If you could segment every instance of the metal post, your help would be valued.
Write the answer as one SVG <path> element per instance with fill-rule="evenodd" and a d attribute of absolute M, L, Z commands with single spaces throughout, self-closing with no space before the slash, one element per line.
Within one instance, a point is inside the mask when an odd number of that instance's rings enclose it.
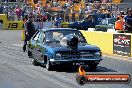
<path fill-rule="evenodd" d="M 6 0 L 6 8 L 7 20 L 8 18 L 8 0 Z"/>

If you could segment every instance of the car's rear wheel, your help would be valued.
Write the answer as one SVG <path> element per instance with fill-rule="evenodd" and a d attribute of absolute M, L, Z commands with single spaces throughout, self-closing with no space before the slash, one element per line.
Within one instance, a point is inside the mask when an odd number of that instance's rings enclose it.
<path fill-rule="evenodd" d="M 39 66 L 41 64 L 37 62 L 34 57 L 32 53 L 33 62 L 31 63 L 36 66 Z"/>
<path fill-rule="evenodd" d="M 96 70 L 97 66 L 97 64 L 93 64 L 91 65 L 87 65 L 89 66 L 89 70 L 93 71 Z"/>
<path fill-rule="evenodd" d="M 34 58 L 33 65 L 37 66 L 40 65 Z"/>
<path fill-rule="evenodd" d="M 49 60 L 47 60 L 46 67 L 47 70 L 49 71 L 53 70 L 53 66 L 51 64 Z"/>

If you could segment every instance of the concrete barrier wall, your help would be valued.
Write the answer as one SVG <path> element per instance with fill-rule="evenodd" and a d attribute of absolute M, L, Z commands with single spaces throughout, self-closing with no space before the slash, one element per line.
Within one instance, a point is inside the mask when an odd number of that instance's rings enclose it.
<path fill-rule="evenodd" d="M 89 44 L 92 44 L 97 46 L 101 48 L 99 49 L 101 49 L 102 53 L 110 55 L 120 55 L 118 54 L 114 54 L 113 49 L 113 45 L 114 47 L 113 43 L 114 39 L 113 38 L 114 35 L 117 34 L 118 37 L 118 35 L 121 36 L 119 35 L 127 36 L 127 34 L 130 38 L 130 40 L 131 41 L 127 42 L 129 40 L 125 40 L 125 42 L 121 40 L 119 41 L 122 42 L 125 44 L 125 43 L 129 43 L 130 45 L 130 49 L 131 47 L 130 51 L 130 55 L 132 58 L 132 51 L 131 53 L 132 47 L 132 40 L 131 42 L 132 39 L 131 34 L 127 33 L 114 33 L 102 32 L 94 32 L 96 31 L 92 32 L 86 31 L 81 31 Z M 128 51 L 124 49 L 129 49 L 129 47 L 125 48 L 122 48 L 126 51 Z M 125 55 L 121 55 L 121 56 L 125 56 Z M 130 56 L 128 56 L 126 55 L 128 57 Z"/>
<path fill-rule="evenodd" d="M 3 29 L 8 30 L 6 29 L 11 30 L 20 30 L 24 29 L 23 23 L 25 22 L 21 21 L 10 21 L 7 19 L 7 15 L 5 14 L 0 14 L 0 23 L 2 20 L 2 25 L 0 25 L 0 28 Z M 53 22 L 34 22 L 35 29 L 49 28 L 53 26 Z"/>
<path fill-rule="evenodd" d="M 6 24 L 6 29 L 13 30 L 20 30 L 24 29 L 23 26 L 23 21 L 7 21 Z"/>
<path fill-rule="evenodd" d="M 0 14 L 0 21 L 3 21 L 2 25 L 2 29 L 6 29 L 7 16 L 6 14 Z"/>

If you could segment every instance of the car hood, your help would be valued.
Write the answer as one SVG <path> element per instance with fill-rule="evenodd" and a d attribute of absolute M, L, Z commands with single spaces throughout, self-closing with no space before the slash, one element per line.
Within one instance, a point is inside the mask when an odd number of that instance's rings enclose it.
<path fill-rule="evenodd" d="M 83 43 L 85 44 L 79 44 L 77 49 L 74 49 L 74 50 L 67 46 L 63 46 L 60 44 L 55 44 L 51 43 L 53 44 L 48 44 L 49 48 L 53 49 L 53 51 L 58 52 L 68 52 L 73 51 L 71 52 L 76 51 L 100 51 L 100 48 L 96 46 L 88 44 Z"/>

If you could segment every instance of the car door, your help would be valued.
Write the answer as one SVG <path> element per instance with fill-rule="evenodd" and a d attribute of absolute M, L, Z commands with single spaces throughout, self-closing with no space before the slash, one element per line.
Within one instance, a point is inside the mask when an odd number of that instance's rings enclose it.
<path fill-rule="evenodd" d="M 40 32 L 39 32 L 33 37 L 32 42 L 32 47 L 33 45 L 32 51 L 33 57 L 36 61 L 37 59 L 37 51 L 36 50 L 38 46 L 37 44 L 39 36 L 40 36 Z"/>
<path fill-rule="evenodd" d="M 43 63 L 43 57 L 42 57 L 44 49 L 44 44 L 43 46 L 44 42 L 45 34 L 44 32 L 41 32 L 39 36 L 38 41 L 36 43 L 36 54 L 38 62 Z"/>

